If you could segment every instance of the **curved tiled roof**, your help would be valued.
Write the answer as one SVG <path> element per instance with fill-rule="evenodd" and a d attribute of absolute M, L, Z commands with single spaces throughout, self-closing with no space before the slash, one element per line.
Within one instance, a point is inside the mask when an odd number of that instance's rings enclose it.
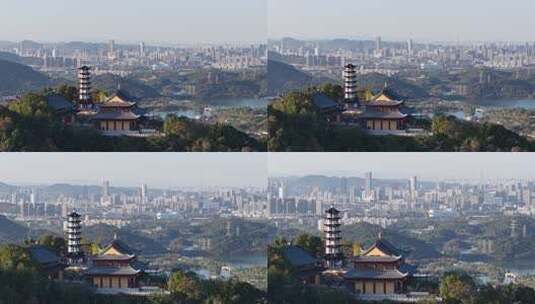
<path fill-rule="evenodd" d="M 322 93 L 317 92 L 312 95 L 311 100 L 314 106 L 322 110 L 327 109 L 331 109 L 336 108 L 340 105 L 339 104 L 326 95 Z"/>
<path fill-rule="evenodd" d="M 380 238 L 362 254 L 363 256 L 368 254 L 370 252 L 375 248 L 376 248 L 388 255 L 395 256 L 402 256 L 402 252 L 389 242 L 387 240 Z"/>
<path fill-rule="evenodd" d="M 106 260 L 115 261 L 127 261 L 136 257 L 135 255 L 124 254 L 122 255 L 105 254 L 101 255 L 98 255 L 93 257 L 92 259 L 98 261 L 103 260 L 108 261 Z"/>
<path fill-rule="evenodd" d="M 388 270 L 375 270 L 369 269 L 371 270 L 351 270 L 345 273 L 344 278 L 349 279 L 402 279 L 407 277 L 408 275 L 407 273 L 403 273 L 396 269 Z"/>
<path fill-rule="evenodd" d="M 405 103 L 403 102 L 405 101 L 393 100 L 373 100 L 375 101 L 370 101 L 363 104 L 366 106 L 372 106 L 370 107 L 379 106 L 400 106 Z"/>
<path fill-rule="evenodd" d="M 298 246 L 291 246 L 286 246 L 282 249 L 282 253 L 287 260 L 294 266 L 298 267 L 300 266 L 315 265 L 318 260 L 309 253 L 309 252 Z"/>
<path fill-rule="evenodd" d="M 392 262 L 396 262 L 402 259 L 402 256 L 358 256 L 353 258 L 354 263 L 355 262 L 370 263 Z"/>
<path fill-rule="evenodd" d="M 408 117 L 408 115 L 400 112 L 398 111 L 387 112 L 375 111 L 367 110 L 365 111 L 359 115 L 359 118 L 371 118 L 392 119 L 402 119 Z"/>
<path fill-rule="evenodd" d="M 88 269 L 85 273 L 87 275 L 135 275 L 140 273 L 141 271 L 130 266 L 118 267 L 102 267 L 98 266 L 96 267 L 92 267 Z"/>
<path fill-rule="evenodd" d="M 74 108 L 74 104 L 62 96 L 60 95 L 49 95 L 44 97 L 48 105 L 53 109 L 57 111 L 69 110 L 73 110 Z"/>
<path fill-rule="evenodd" d="M 98 113 L 92 117 L 92 119 L 97 120 L 136 120 L 140 118 L 142 116 L 133 113 L 132 111 L 110 111 L 108 112 L 104 111 Z"/>
<path fill-rule="evenodd" d="M 122 254 L 127 255 L 135 255 L 135 251 L 131 248 L 125 243 L 120 240 L 116 239 L 114 239 L 113 241 L 104 248 L 103 248 L 101 252 L 105 252 L 111 248 L 113 248 L 115 249 Z"/>
<path fill-rule="evenodd" d="M 28 248 L 28 250 L 32 259 L 34 259 L 37 263 L 42 264 L 60 264 L 61 262 L 61 258 L 53 251 L 47 247 L 39 245 L 35 245 Z"/>

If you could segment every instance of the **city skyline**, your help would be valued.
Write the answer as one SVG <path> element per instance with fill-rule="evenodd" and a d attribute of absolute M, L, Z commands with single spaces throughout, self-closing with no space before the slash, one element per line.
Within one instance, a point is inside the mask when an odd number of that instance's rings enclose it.
<path fill-rule="evenodd" d="M 337 176 L 353 176 L 362 177 L 367 172 L 373 172 L 373 178 L 384 179 L 407 179 L 415 175 L 422 180 L 432 181 L 447 180 L 479 182 L 482 177 L 486 180 L 535 179 L 535 176 L 525 164 L 535 162 L 535 155 L 528 154 L 497 153 L 476 155 L 468 153 L 363 153 L 305 153 L 271 153 L 269 157 L 269 175 L 281 177 L 314 175 Z"/>
<path fill-rule="evenodd" d="M 9 184 L 28 185 L 64 183 L 79 184 L 91 184 L 98 185 L 104 180 L 109 180 L 112 186 L 138 186 L 143 183 L 155 188 L 201 188 L 224 187 L 252 187 L 265 188 L 267 184 L 267 157 L 259 153 L 156 153 L 52 153 L 44 154 L 38 153 L 12 154 L 8 153 L 0 156 L 0 166 L 3 170 L 0 174 L 0 182 Z"/>
<path fill-rule="evenodd" d="M 80 15 L 80 4 L 75 1 L 55 0 L 44 2 L 32 0 L 26 2 L 12 1 L 5 1 L 9 8 L 0 12 L 0 17 L 5 25 L 0 31 L 0 40 L 18 41 L 29 40 L 53 42 L 62 41 L 103 41 L 114 39 L 120 42 L 134 42 L 142 40 L 151 43 L 256 43 L 265 41 L 267 33 L 267 22 L 266 18 L 267 2 L 263 0 L 248 1 L 244 0 L 236 0 L 217 2 L 207 0 L 193 1 L 181 0 L 177 1 L 165 0 L 157 0 L 158 4 L 136 0 L 132 1 L 110 1 L 96 0 L 84 6 L 85 17 Z M 244 10 L 248 14 L 241 14 Z"/>
<path fill-rule="evenodd" d="M 302 0 L 290 1 L 274 0 L 269 2 L 269 38 L 291 37 L 305 39 L 348 38 L 362 38 L 369 39 L 380 36 L 387 40 L 402 40 L 411 39 L 422 41 L 534 41 L 528 29 L 535 25 L 535 21 L 528 14 L 535 9 L 535 3 L 525 0 L 513 0 L 509 2 L 474 0 L 468 1 L 455 0 L 447 2 L 433 2 L 420 0 L 402 1 L 387 0 L 373 1 L 361 1 L 339 0 L 328 2 L 317 0 L 306 1 Z"/>

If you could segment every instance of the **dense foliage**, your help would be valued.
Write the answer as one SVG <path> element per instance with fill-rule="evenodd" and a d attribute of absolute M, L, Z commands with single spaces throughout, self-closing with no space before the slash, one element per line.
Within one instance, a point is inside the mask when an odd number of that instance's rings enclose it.
<path fill-rule="evenodd" d="M 535 290 L 527 287 L 512 284 L 503 286 L 494 287 L 490 285 L 482 286 L 477 286 L 473 279 L 468 275 L 464 273 L 455 272 L 445 273 L 441 280 L 439 290 L 440 296 L 445 304 L 499 304 L 522 303 L 524 304 L 535 303 Z"/>
<path fill-rule="evenodd" d="M 280 304 L 289 304 L 310 303 L 314 304 L 325 303 L 329 304 L 332 303 L 355 303 L 352 296 L 349 293 L 342 290 L 328 288 L 324 287 L 310 286 L 303 284 L 296 276 L 295 271 L 282 254 L 282 248 L 287 244 L 287 240 L 275 240 L 272 245 L 268 247 L 268 299 L 269 303 Z M 299 242 L 306 244 L 316 243 L 308 236 L 299 237 Z"/>
<path fill-rule="evenodd" d="M 21 94 L 28 91 L 43 89 L 46 86 L 51 84 L 52 82 L 47 76 L 34 70 L 30 67 L 19 63 L 14 62 L 11 60 L 4 60 L 0 58 L 0 96 Z M 2 55 L 1 58 L 6 55 Z"/>
<path fill-rule="evenodd" d="M 429 123 L 417 123 L 426 127 L 431 134 L 414 137 L 388 136 L 370 136 L 361 128 L 354 126 L 343 126 L 330 123 L 328 117 L 318 112 L 311 103 L 310 91 L 306 92 L 291 92 L 278 101 L 268 106 L 268 120 L 269 136 L 268 147 L 269 151 L 336 151 L 340 152 L 363 151 L 397 151 L 401 152 L 436 151 L 454 152 L 459 151 L 473 152 L 484 151 L 535 151 L 535 145 L 523 137 L 499 125 L 484 123 L 480 124 L 457 120 L 453 117 L 437 116 Z M 328 94 L 332 94 L 332 86 L 324 86 L 318 90 Z"/>
<path fill-rule="evenodd" d="M 44 100 L 43 95 L 30 93 L 22 97 L 20 101 L 10 103 L 8 108 L 0 107 L 0 151 L 33 151 L 37 152 L 56 151 L 178 151 L 265 151 L 265 146 L 256 140 L 230 126 L 221 124 L 209 125 L 200 123 L 186 118 L 171 116 L 164 121 L 163 129 L 167 136 L 142 138 L 138 137 L 110 137 L 102 136 L 96 129 L 64 125 L 59 114 L 49 107 Z M 58 92 L 65 95 L 73 94 L 72 92 L 59 88 Z"/>
<path fill-rule="evenodd" d="M 192 273 L 187 273 L 177 270 L 170 277 L 167 283 L 167 288 L 171 294 L 160 294 L 148 297 L 104 296 L 95 294 L 93 289 L 88 285 L 77 283 L 62 282 L 49 280 L 32 259 L 24 247 L 12 245 L 0 246 L 0 303 L 32 304 L 36 303 L 41 304 L 93 303 L 146 304 L 188 304 L 229 303 L 244 304 L 265 303 L 265 293 L 249 284 L 233 280 L 226 281 L 210 280 L 202 280 Z M 40 243 L 53 249 L 55 245 L 61 246 L 54 237 L 45 237 Z"/>
<path fill-rule="evenodd" d="M 414 280 L 408 284 L 412 287 L 418 286 L 415 291 L 427 291 L 441 298 L 442 301 L 431 299 L 420 302 L 430 304 L 438 303 L 455 304 L 486 304 L 535 303 L 535 289 L 515 284 L 497 286 L 485 285 L 478 285 L 472 277 L 463 272 L 448 272 L 435 282 Z M 295 270 L 282 253 L 282 248 L 289 243 L 286 239 L 276 239 L 268 249 L 268 298 L 270 303 L 362 303 L 353 296 L 341 289 L 322 286 L 315 286 L 304 284 L 296 278 Z M 311 236 L 303 235 L 291 242 L 295 245 L 297 241 L 303 243 L 303 240 L 309 240 Z M 387 301 L 383 303 L 391 303 Z"/>
<path fill-rule="evenodd" d="M 255 288 L 250 284 L 233 280 L 226 281 L 208 280 L 202 280 L 191 272 L 185 273 L 179 270 L 174 272 L 169 279 L 168 284 L 168 289 L 171 293 L 169 299 L 170 303 L 182 303 L 186 304 L 207 303 L 241 303 L 246 304 L 265 303 L 265 293 Z"/>

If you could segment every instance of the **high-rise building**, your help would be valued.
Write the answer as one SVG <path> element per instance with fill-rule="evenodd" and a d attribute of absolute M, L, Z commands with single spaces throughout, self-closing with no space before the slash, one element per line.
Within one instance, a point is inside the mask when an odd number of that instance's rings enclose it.
<path fill-rule="evenodd" d="M 414 200 L 416 199 L 418 187 L 417 176 L 412 176 L 409 181 L 409 187 L 411 199 Z"/>
<path fill-rule="evenodd" d="M 365 192 L 370 193 L 372 191 L 373 187 L 372 172 L 366 172 L 364 176 L 365 178 Z"/>
<path fill-rule="evenodd" d="M 379 36 L 377 37 L 376 38 L 376 51 L 379 52 L 382 50 L 382 40 L 380 36 Z"/>
<path fill-rule="evenodd" d="M 413 55 L 413 43 L 412 39 L 409 39 L 407 42 L 407 52 L 409 57 L 412 57 Z"/>
<path fill-rule="evenodd" d="M 286 191 L 285 185 L 286 184 L 282 183 L 279 185 L 278 192 L 278 197 L 280 200 L 284 200 L 285 199 Z"/>
<path fill-rule="evenodd" d="M 145 44 L 144 42 L 140 42 L 139 47 L 139 56 L 141 57 L 145 57 Z"/>
<path fill-rule="evenodd" d="M 108 180 L 104 180 L 102 184 L 102 189 L 101 189 L 103 198 L 104 197 L 109 197 L 110 193 L 109 189 L 110 185 L 110 182 Z"/>
<path fill-rule="evenodd" d="M 140 190 L 141 201 L 142 203 L 146 203 L 147 199 L 147 186 L 146 184 L 142 184 Z"/>
<path fill-rule="evenodd" d="M 109 41 L 108 50 L 108 56 L 110 59 L 115 58 L 115 40 L 111 40 Z"/>
<path fill-rule="evenodd" d="M 330 206 L 332 207 L 325 211 L 324 223 L 325 243 L 325 254 L 326 266 L 331 269 L 335 269 L 342 266 L 341 234 L 340 227 L 341 225 L 339 212 L 334 206 Z"/>
<path fill-rule="evenodd" d="M 142 184 L 140 188 L 140 200 L 139 209 L 140 213 L 144 211 L 145 205 L 146 205 L 148 201 L 147 194 L 147 186 L 146 184 Z"/>

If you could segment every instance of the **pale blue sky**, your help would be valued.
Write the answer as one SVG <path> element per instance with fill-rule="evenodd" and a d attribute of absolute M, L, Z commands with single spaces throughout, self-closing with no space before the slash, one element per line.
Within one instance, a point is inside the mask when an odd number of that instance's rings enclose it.
<path fill-rule="evenodd" d="M 408 178 L 415 175 L 424 180 L 448 180 L 479 181 L 482 172 L 485 180 L 527 179 L 535 180 L 535 153 L 271 153 L 268 158 L 270 176 L 298 176 L 307 175 L 352 176 L 362 177 L 364 173 L 370 171 L 378 178 Z"/>
<path fill-rule="evenodd" d="M 0 182 L 20 184 L 50 184 L 57 183 L 98 184 L 105 178 L 110 180 L 113 186 L 135 186 L 145 183 L 150 187 L 174 188 L 179 187 L 213 187 L 217 186 L 240 187 L 247 186 L 266 187 L 267 181 L 267 155 L 263 153 L 0 153 Z"/>
<path fill-rule="evenodd" d="M 409 38 L 428 41 L 432 40 L 457 41 L 458 35 L 461 41 L 475 41 L 490 40 L 503 41 L 520 40 L 535 41 L 535 19 L 533 15 L 535 11 L 535 1 L 529 0 L 364 0 L 269 0 L 269 38 L 291 37 L 308 38 L 370 37 L 381 36 L 385 39 L 405 40 Z"/>
<path fill-rule="evenodd" d="M 87 1 L 75 0 L 0 0 L 0 40 L 17 40 L 29 39 L 41 41 L 77 40 L 98 41 L 113 39 L 120 41 L 136 42 L 142 40 L 149 42 L 260 42 L 266 41 L 267 29 L 267 0 L 93 0 Z"/>

